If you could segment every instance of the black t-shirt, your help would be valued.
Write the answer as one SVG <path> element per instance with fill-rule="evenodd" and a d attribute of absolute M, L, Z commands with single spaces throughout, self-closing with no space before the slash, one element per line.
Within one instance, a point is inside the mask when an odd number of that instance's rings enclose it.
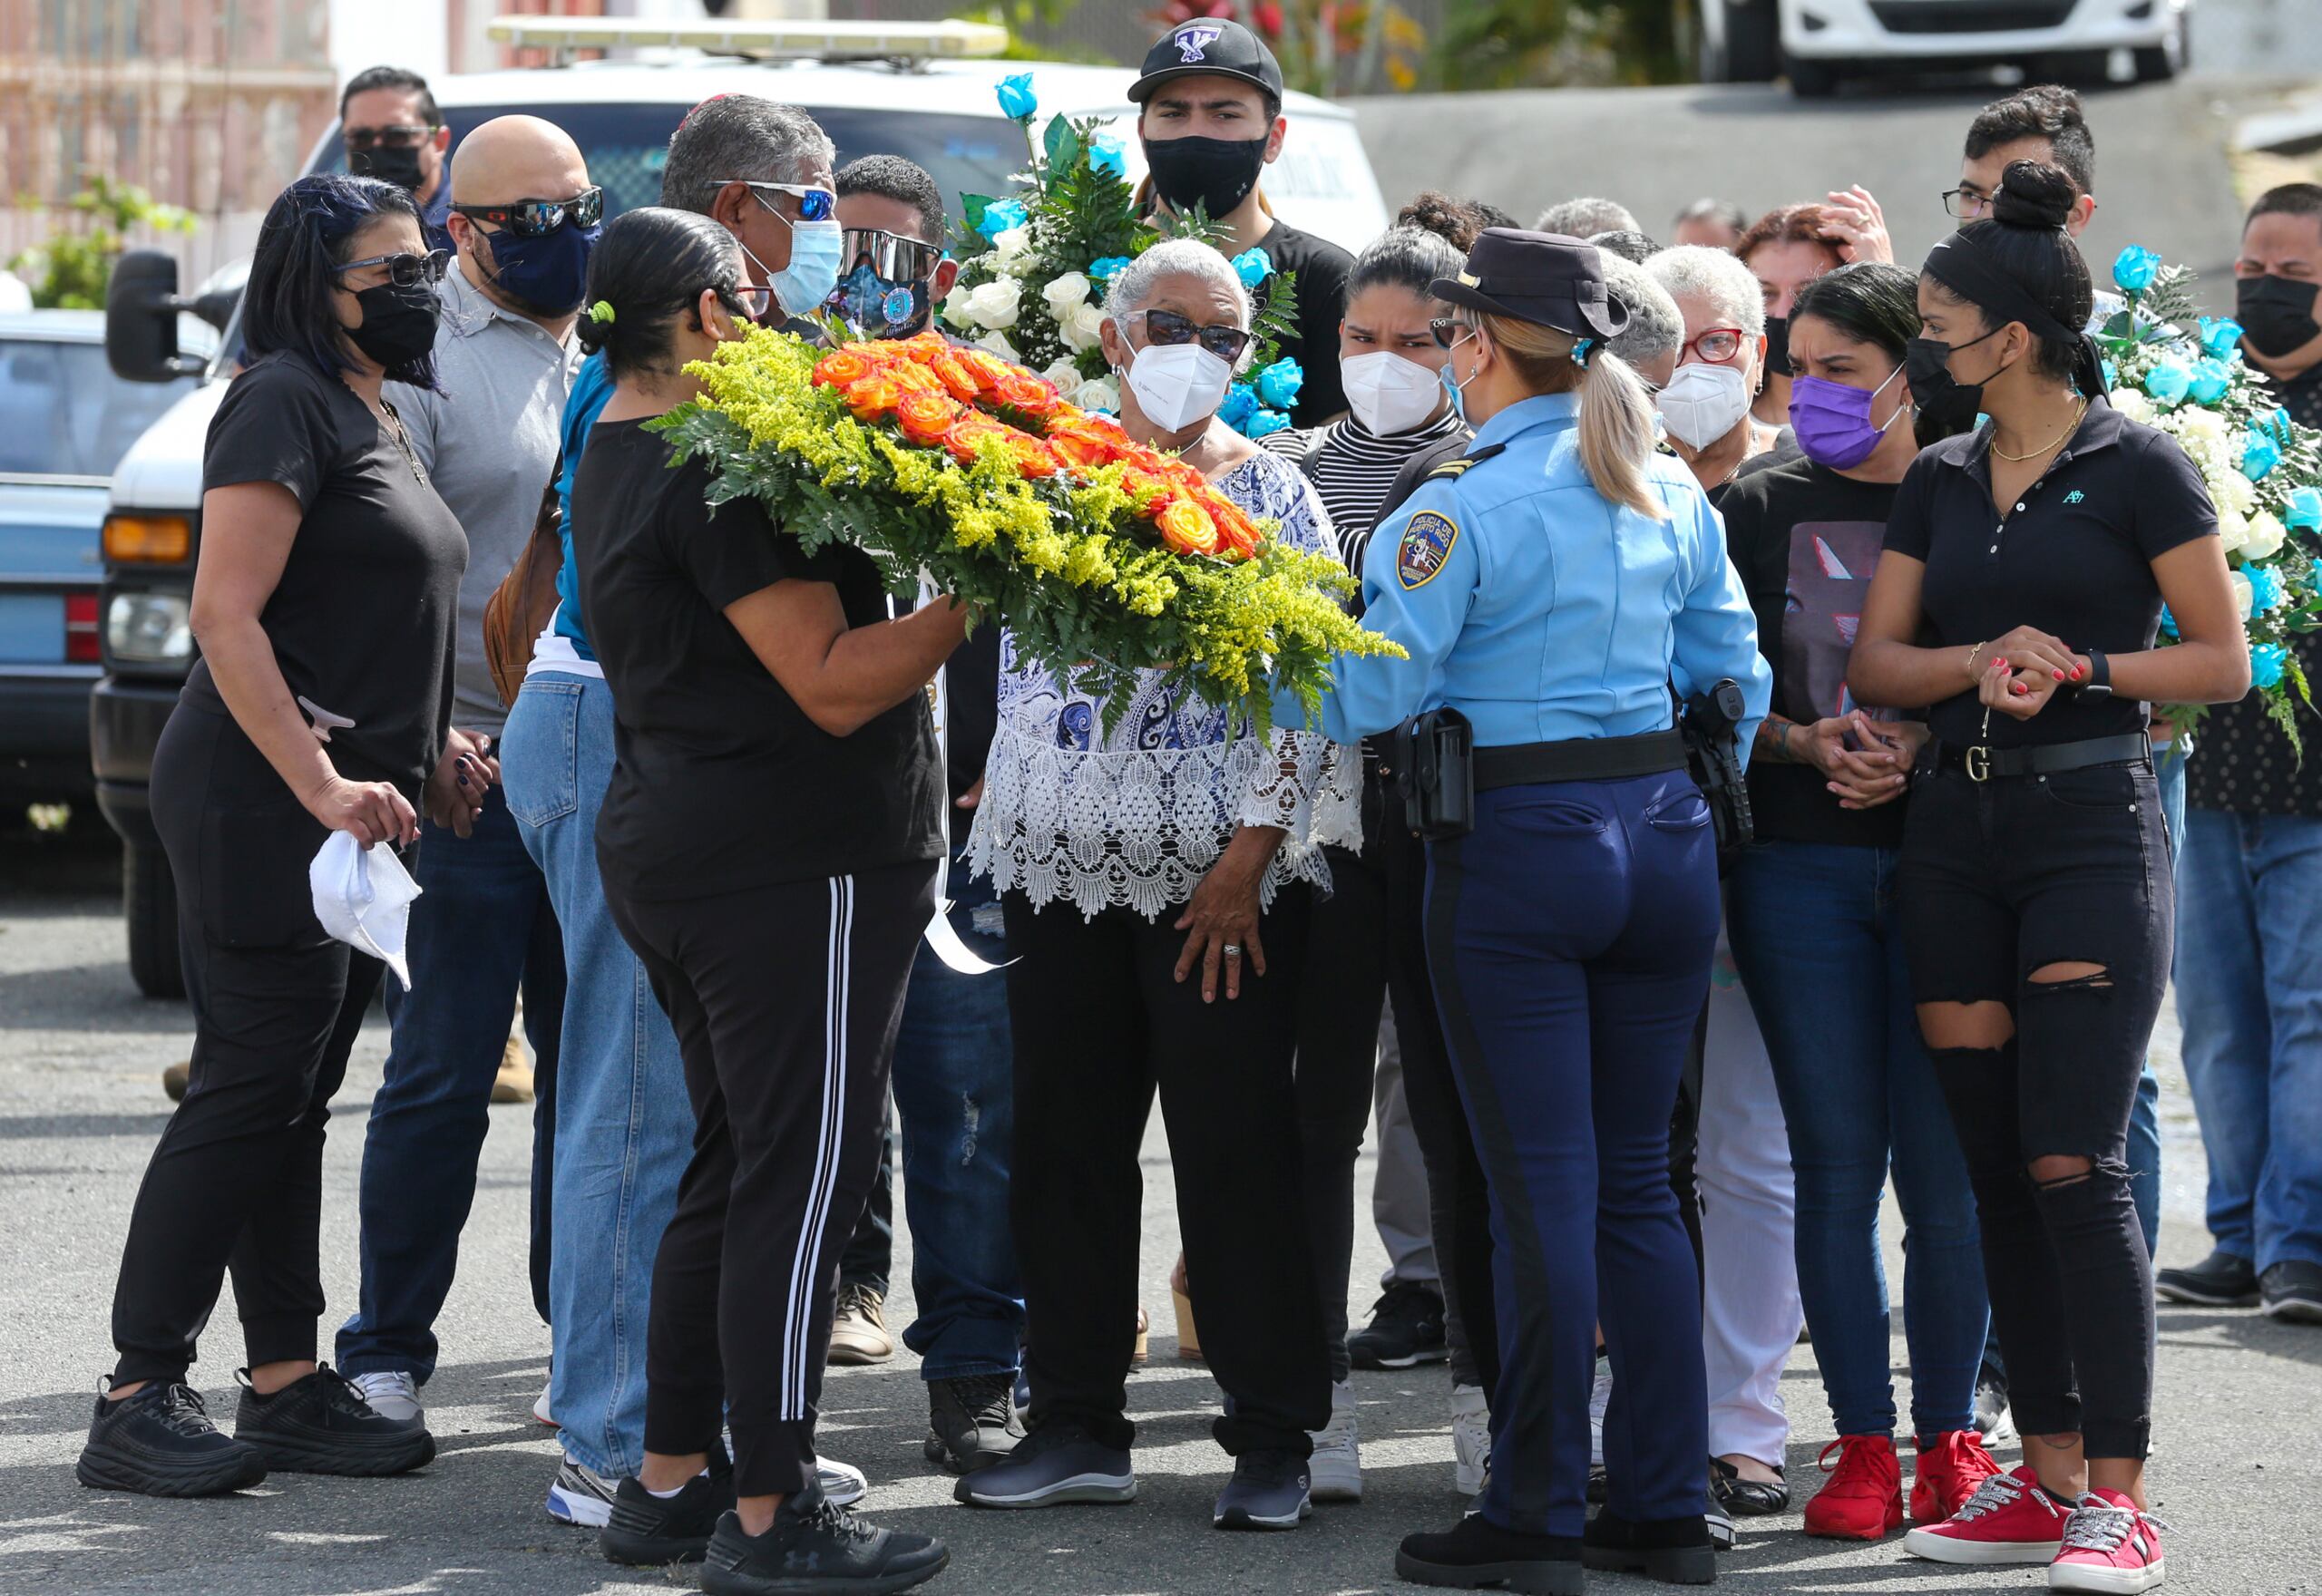
<path fill-rule="evenodd" d="M 2173 439 L 2100 403 L 2093 404 L 2067 445 L 2003 519 L 1993 507 L 1988 453 L 1991 426 L 1936 443 L 1918 455 L 1898 490 L 1884 549 L 1926 562 L 1922 603 L 1926 646 L 1966 648 L 2024 625 L 2040 628 L 2079 652 L 2136 653 L 2153 646 L 2161 600 L 2151 561 L 2175 547 L 2217 531 L 2216 516 L 2199 472 Z M 1987 716 L 1974 687 L 1966 687 L 1928 712 L 1934 735 L 1947 744 L 2009 747 L 2064 743 L 2145 731 L 2148 706 L 2132 697 L 2059 692 L 2028 721 L 1994 711 Z"/>
<path fill-rule="evenodd" d="M 323 373 L 301 355 L 278 351 L 260 358 L 231 381 L 210 424 L 204 455 L 204 490 L 262 482 L 280 483 L 295 495 L 303 514 L 281 575 L 259 618 L 287 685 L 324 741 L 335 769 L 347 779 L 392 782 L 415 803 L 444 747 L 450 714 L 458 592 L 469 555 L 465 533 L 406 450 L 341 378 Z M 228 713 L 205 659 L 196 661 L 182 693 L 188 702 L 216 713 Z"/>
<path fill-rule="evenodd" d="M 1856 481 L 1802 458 L 1742 476 L 1726 486 L 1721 503 L 1731 560 L 1740 575 L 1757 620 L 1759 648 L 1773 671 L 1772 712 L 1804 725 L 1860 708 L 1874 718 L 1893 718 L 1879 708 L 1859 706 L 1846 686 L 1845 671 L 1871 576 L 1881 550 L 1897 486 Z M 1767 759 L 1761 754 L 1750 763 L 1748 776 L 1758 836 L 1795 842 L 1884 847 L 1900 846 L 1904 804 L 1898 800 L 1865 812 L 1843 809 L 1817 766 Z"/>
<path fill-rule="evenodd" d="M 698 457 L 672 469 L 669 444 L 638 421 L 597 423 L 575 480 L 573 539 L 584 624 L 616 705 L 616 764 L 598 824 L 599 858 L 608 883 L 633 899 L 669 900 L 938 858 L 942 791 L 927 697 L 917 693 L 843 738 L 818 728 L 766 669 L 723 612 L 727 605 L 788 578 L 834 584 L 850 626 L 883 621 L 889 611 L 874 565 L 858 550 L 834 547 L 809 556 L 750 499 L 707 506 L 711 471 Z"/>
<path fill-rule="evenodd" d="M 1276 220 L 1259 243 L 1278 272 L 1294 272 L 1298 334 L 1294 342 L 1285 341 L 1279 354 L 1297 358 L 1305 377 L 1297 402 L 1290 414 L 1293 426 L 1302 429 L 1318 425 L 1348 409 L 1339 367 L 1339 325 L 1342 316 L 1346 280 L 1354 258 L 1339 246 Z"/>

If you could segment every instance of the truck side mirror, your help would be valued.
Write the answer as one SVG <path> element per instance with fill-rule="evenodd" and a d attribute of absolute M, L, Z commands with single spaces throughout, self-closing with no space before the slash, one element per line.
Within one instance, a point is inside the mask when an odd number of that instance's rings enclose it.
<path fill-rule="evenodd" d="M 105 346 L 109 365 L 115 375 L 129 382 L 161 383 L 200 371 L 203 364 L 197 358 L 179 354 L 176 317 L 181 310 L 200 308 L 177 297 L 178 268 L 174 258 L 161 251 L 139 250 L 125 252 L 115 264 L 107 290 L 105 316 Z"/>

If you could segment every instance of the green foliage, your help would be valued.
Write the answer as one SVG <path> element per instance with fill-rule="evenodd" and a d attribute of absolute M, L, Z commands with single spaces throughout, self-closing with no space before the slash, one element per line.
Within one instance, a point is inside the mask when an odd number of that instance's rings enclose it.
<path fill-rule="evenodd" d="M 1436 42 L 1432 72 L 1440 84 L 1471 90 L 1585 83 L 1642 83 L 1688 81 L 1691 76 L 1690 49 L 1694 34 L 1694 8 L 1690 0 L 1469 0 L 1449 7 L 1446 23 Z"/>
<path fill-rule="evenodd" d="M 21 252 L 8 262 L 10 268 L 28 282 L 35 306 L 44 308 L 102 309 L 113 264 L 126 247 L 125 232 L 138 225 L 160 231 L 191 233 L 196 222 L 190 211 L 158 201 L 143 188 L 117 181 L 103 173 L 91 172 L 85 186 L 67 205 L 72 223 L 52 234 L 44 243 Z"/>

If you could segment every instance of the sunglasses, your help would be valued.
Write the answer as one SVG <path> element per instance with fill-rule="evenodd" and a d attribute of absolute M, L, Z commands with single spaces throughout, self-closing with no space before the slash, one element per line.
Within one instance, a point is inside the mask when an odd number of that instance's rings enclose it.
<path fill-rule="evenodd" d="M 415 148 L 431 139 L 436 129 L 420 124 L 399 124 L 375 128 L 346 128 L 342 130 L 342 143 L 347 151 L 360 151 L 384 146 L 389 148 Z"/>
<path fill-rule="evenodd" d="M 1182 314 L 1156 308 L 1137 313 L 1144 317 L 1147 343 L 1156 345 L 1179 345 L 1196 342 L 1204 350 L 1230 364 L 1238 360 L 1250 343 L 1253 336 L 1248 330 L 1226 325 L 1201 326 Z"/>
<path fill-rule="evenodd" d="M 720 185 L 739 182 L 749 188 L 756 197 L 779 217 L 782 213 L 765 199 L 764 190 L 792 196 L 798 208 L 798 219 L 808 222 L 818 222 L 834 219 L 835 212 L 835 196 L 833 190 L 823 187 L 729 178 L 717 180 Z"/>
<path fill-rule="evenodd" d="M 1681 345 L 1678 364 L 1684 364 L 1689 356 L 1702 363 L 1722 365 L 1730 364 L 1742 351 L 1744 334 L 1738 328 L 1720 327 L 1706 330 L 1693 339 Z"/>
<path fill-rule="evenodd" d="M 878 229 L 847 229 L 843 234 L 841 259 L 851 263 L 849 271 L 867 268 L 883 281 L 896 283 L 919 281 L 931 276 L 943 257 L 942 248 Z"/>
<path fill-rule="evenodd" d="M 454 203 L 449 209 L 473 220 L 502 228 L 515 237 L 525 238 L 546 237 L 569 220 L 581 230 L 597 225 L 603 216 L 603 190 L 592 186 L 566 200 L 525 199 L 498 206 Z"/>
<path fill-rule="evenodd" d="M 1452 350 L 1463 335 L 1472 333 L 1474 329 L 1467 324 L 1455 318 L 1431 318 L 1428 324 L 1429 335 L 1438 348 L 1447 351 Z"/>
<path fill-rule="evenodd" d="M 396 287 L 408 287 L 423 284 L 434 285 L 441 281 L 452 258 L 452 251 L 439 249 L 424 255 L 400 253 L 382 255 L 346 262 L 335 268 L 342 274 L 375 266 L 385 266 L 388 281 Z"/>

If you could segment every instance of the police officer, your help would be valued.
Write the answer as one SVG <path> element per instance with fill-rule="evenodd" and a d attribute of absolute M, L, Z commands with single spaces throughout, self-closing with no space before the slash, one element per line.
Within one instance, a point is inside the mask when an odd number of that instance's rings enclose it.
<path fill-rule="evenodd" d="M 1472 825 L 1430 828 L 1428 952 L 1468 1124 L 1491 1188 L 1500 1373 L 1493 1396 L 1495 1448 L 1481 1511 L 1448 1533 L 1407 1537 L 1397 1562 L 1402 1578 L 1435 1585 L 1579 1592 L 1583 1564 L 1706 1583 L 1714 1572 L 1704 1517 L 1705 1396 L 1695 1263 L 1668 1183 L 1668 1126 L 1688 1044 L 1704 999 L 1719 910 L 1712 819 L 1673 726 L 1671 686 L 1687 696 L 1728 676 L 1744 686 L 1743 749 L 1771 697 L 1751 608 L 1724 554 L 1722 527 L 1688 472 L 1654 450 L 1649 398 L 1639 377 L 1603 346 L 1626 319 L 1607 297 L 1596 249 L 1569 238 L 1496 228 L 1480 234 L 1459 277 L 1429 290 L 1456 308 L 1432 330 L 1449 354 L 1443 379 L 1477 435 L 1464 456 L 1442 465 L 1375 534 L 1362 572 L 1368 624 L 1405 647 L 1410 659 L 1342 659 L 1322 712 L 1325 730 L 1346 742 L 1420 715 L 1419 742 L 1447 719 L 1472 730 Z M 1584 1536 L 1595 1328 L 1601 1321 L 1616 1378 L 1605 1431 L 1610 1502 Z"/>

